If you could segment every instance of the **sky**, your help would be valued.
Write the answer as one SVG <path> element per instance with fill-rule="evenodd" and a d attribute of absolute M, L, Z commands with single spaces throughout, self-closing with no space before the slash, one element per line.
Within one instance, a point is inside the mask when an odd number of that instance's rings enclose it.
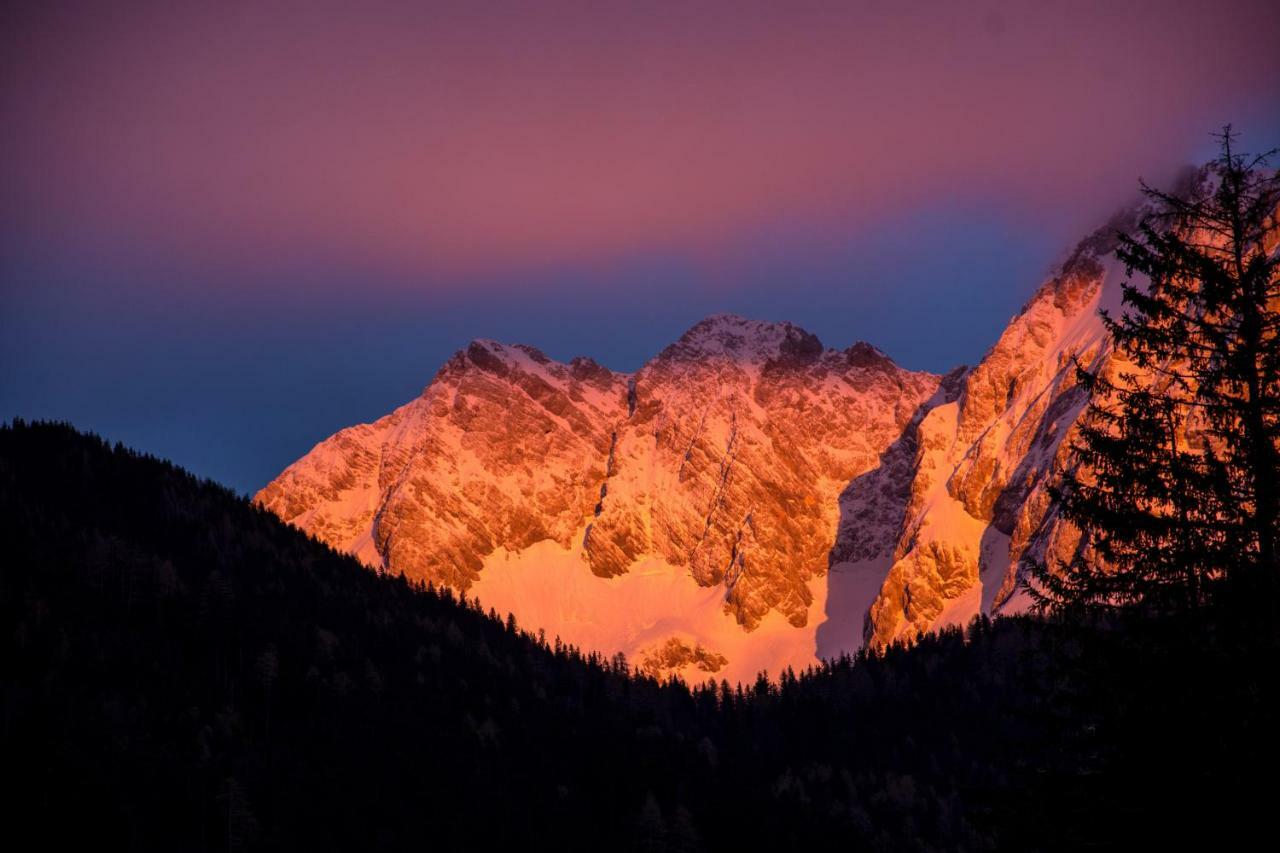
<path fill-rule="evenodd" d="M 47 2 L 0 10 L 0 418 L 62 418 L 251 493 L 337 428 L 374 419 L 416 396 L 449 354 L 477 336 L 533 344 L 557 359 L 586 354 L 617 370 L 633 370 L 705 315 L 724 311 L 800 324 L 836 348 L 867 339 L 907 367 L 940 371 L 977 360 L 1070 247 L 1135 196 L 1139 176 L 1157 184 L 1213 154 L 1212 132 L 1232 121 L 1251 151 L 1280 144 L 1280 18 L 1271 2 L 750 2 L 328 3 Z"/>

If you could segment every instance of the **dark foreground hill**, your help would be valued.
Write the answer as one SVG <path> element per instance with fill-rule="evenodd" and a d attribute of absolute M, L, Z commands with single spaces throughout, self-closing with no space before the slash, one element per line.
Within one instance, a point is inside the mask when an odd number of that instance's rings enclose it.
<path fill-rule="evenodd" d="M 183 850 L 287 849 L 906 850 L 1115 848 L 1198 841 L 1223 845 L 1265 826 L 1276 789 L 1278 633 L 1271 604 L 1205 612 L 1176 622 L 1128 618 L 1090 627 L 1012 618 L 926 638 L 916 645 L 744 687 L 687 687 L 632 676 L 623 661 L 603 661 L 528 634 L 451 596 L 373 573 L 213 483 L 64 426 L 17 423 L 0 430 L 0 751 L 11 791 L 3 799 L 4 838 L 54 849 L 75 841 L 92 849 Z"/>

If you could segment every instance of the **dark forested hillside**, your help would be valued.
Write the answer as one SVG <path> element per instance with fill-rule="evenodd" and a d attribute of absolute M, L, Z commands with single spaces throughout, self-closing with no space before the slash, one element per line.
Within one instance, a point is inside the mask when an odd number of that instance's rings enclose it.
<path fill-rule="evenodd" d="M 6 838 L 135 850 L 344 849 L 841 850 L 1071 849 L 1249 837 L 1272 805 L 1277 750 L 1277 633 L 1274 602 L 1235 602 L 1174 620 L 1127 616 L 1089 625 L 1010 618 L 925 638 L 914 646 L 745 686 L 687 687 L 633 676 L 624 662 L 590 659 L 445 595 L 372 573 L 215 484 L 64 426 L 19 423 L 0 429 L 0 752 L 14 792 L 4 798 Z"/>

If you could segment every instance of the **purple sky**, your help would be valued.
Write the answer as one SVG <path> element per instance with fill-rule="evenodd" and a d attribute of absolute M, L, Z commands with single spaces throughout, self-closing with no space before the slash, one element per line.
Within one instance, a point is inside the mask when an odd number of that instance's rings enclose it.
<path fill-rule="evenodd" d="M 1133 194 L 1139 174 L 1155 182 L 1213 153 L 1209 132 L 1231 120 L 1252 149 L 1280 144 L 1280 23 L 1272 3 L 742 3 L 312 3 L 8 3 L 0 21 L 0 416 L 61 417 L 168 457 L 244 491 L 255 488 L 335 428 L 377 416 L 416 394 L 450 352 L 477 336 L 530 342 L 563 359 L 584 352 L 618 369 L 633 369 L 703 315 L 720 310 L 801 323 L 836 347 L 866 338 L 908 366 L 939 370 L 978 359 L 1058 256 Z"/>

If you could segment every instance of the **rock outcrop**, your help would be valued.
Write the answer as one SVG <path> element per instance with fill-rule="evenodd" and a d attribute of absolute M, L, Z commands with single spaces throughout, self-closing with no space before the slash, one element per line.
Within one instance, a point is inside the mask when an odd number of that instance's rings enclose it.
<path fill-rule="evenodd" d="M 855 481 L 841 498 L 844 511 L 832 562 L 871 561 L 884 578 L 868 609 L 863 628 L 864 640 L 879 647 L 946 624 L 963 624 L 976 614 L 1015 610 L 1026 605 L 1017 588 L 1023 558 L 1043 559 L 1047 553 L 1062 555 L 1074 548 L 1079 536 L 1060 522 L 1046 487 L 1056 473 L 1071 462 L 1070 436 L 1088 397 L 1076 382 L 1076 361 L 1091 370 L 1106 369 L 1112 352 L 1098 309 L 1117 306 L 1124 270 L 1111 258 L 1116 222 L 1084 241 L 1037 292 L 976 367 L 961 377 L 949 378 L 942 393 L 922 411 L 871 482 Z"/>

